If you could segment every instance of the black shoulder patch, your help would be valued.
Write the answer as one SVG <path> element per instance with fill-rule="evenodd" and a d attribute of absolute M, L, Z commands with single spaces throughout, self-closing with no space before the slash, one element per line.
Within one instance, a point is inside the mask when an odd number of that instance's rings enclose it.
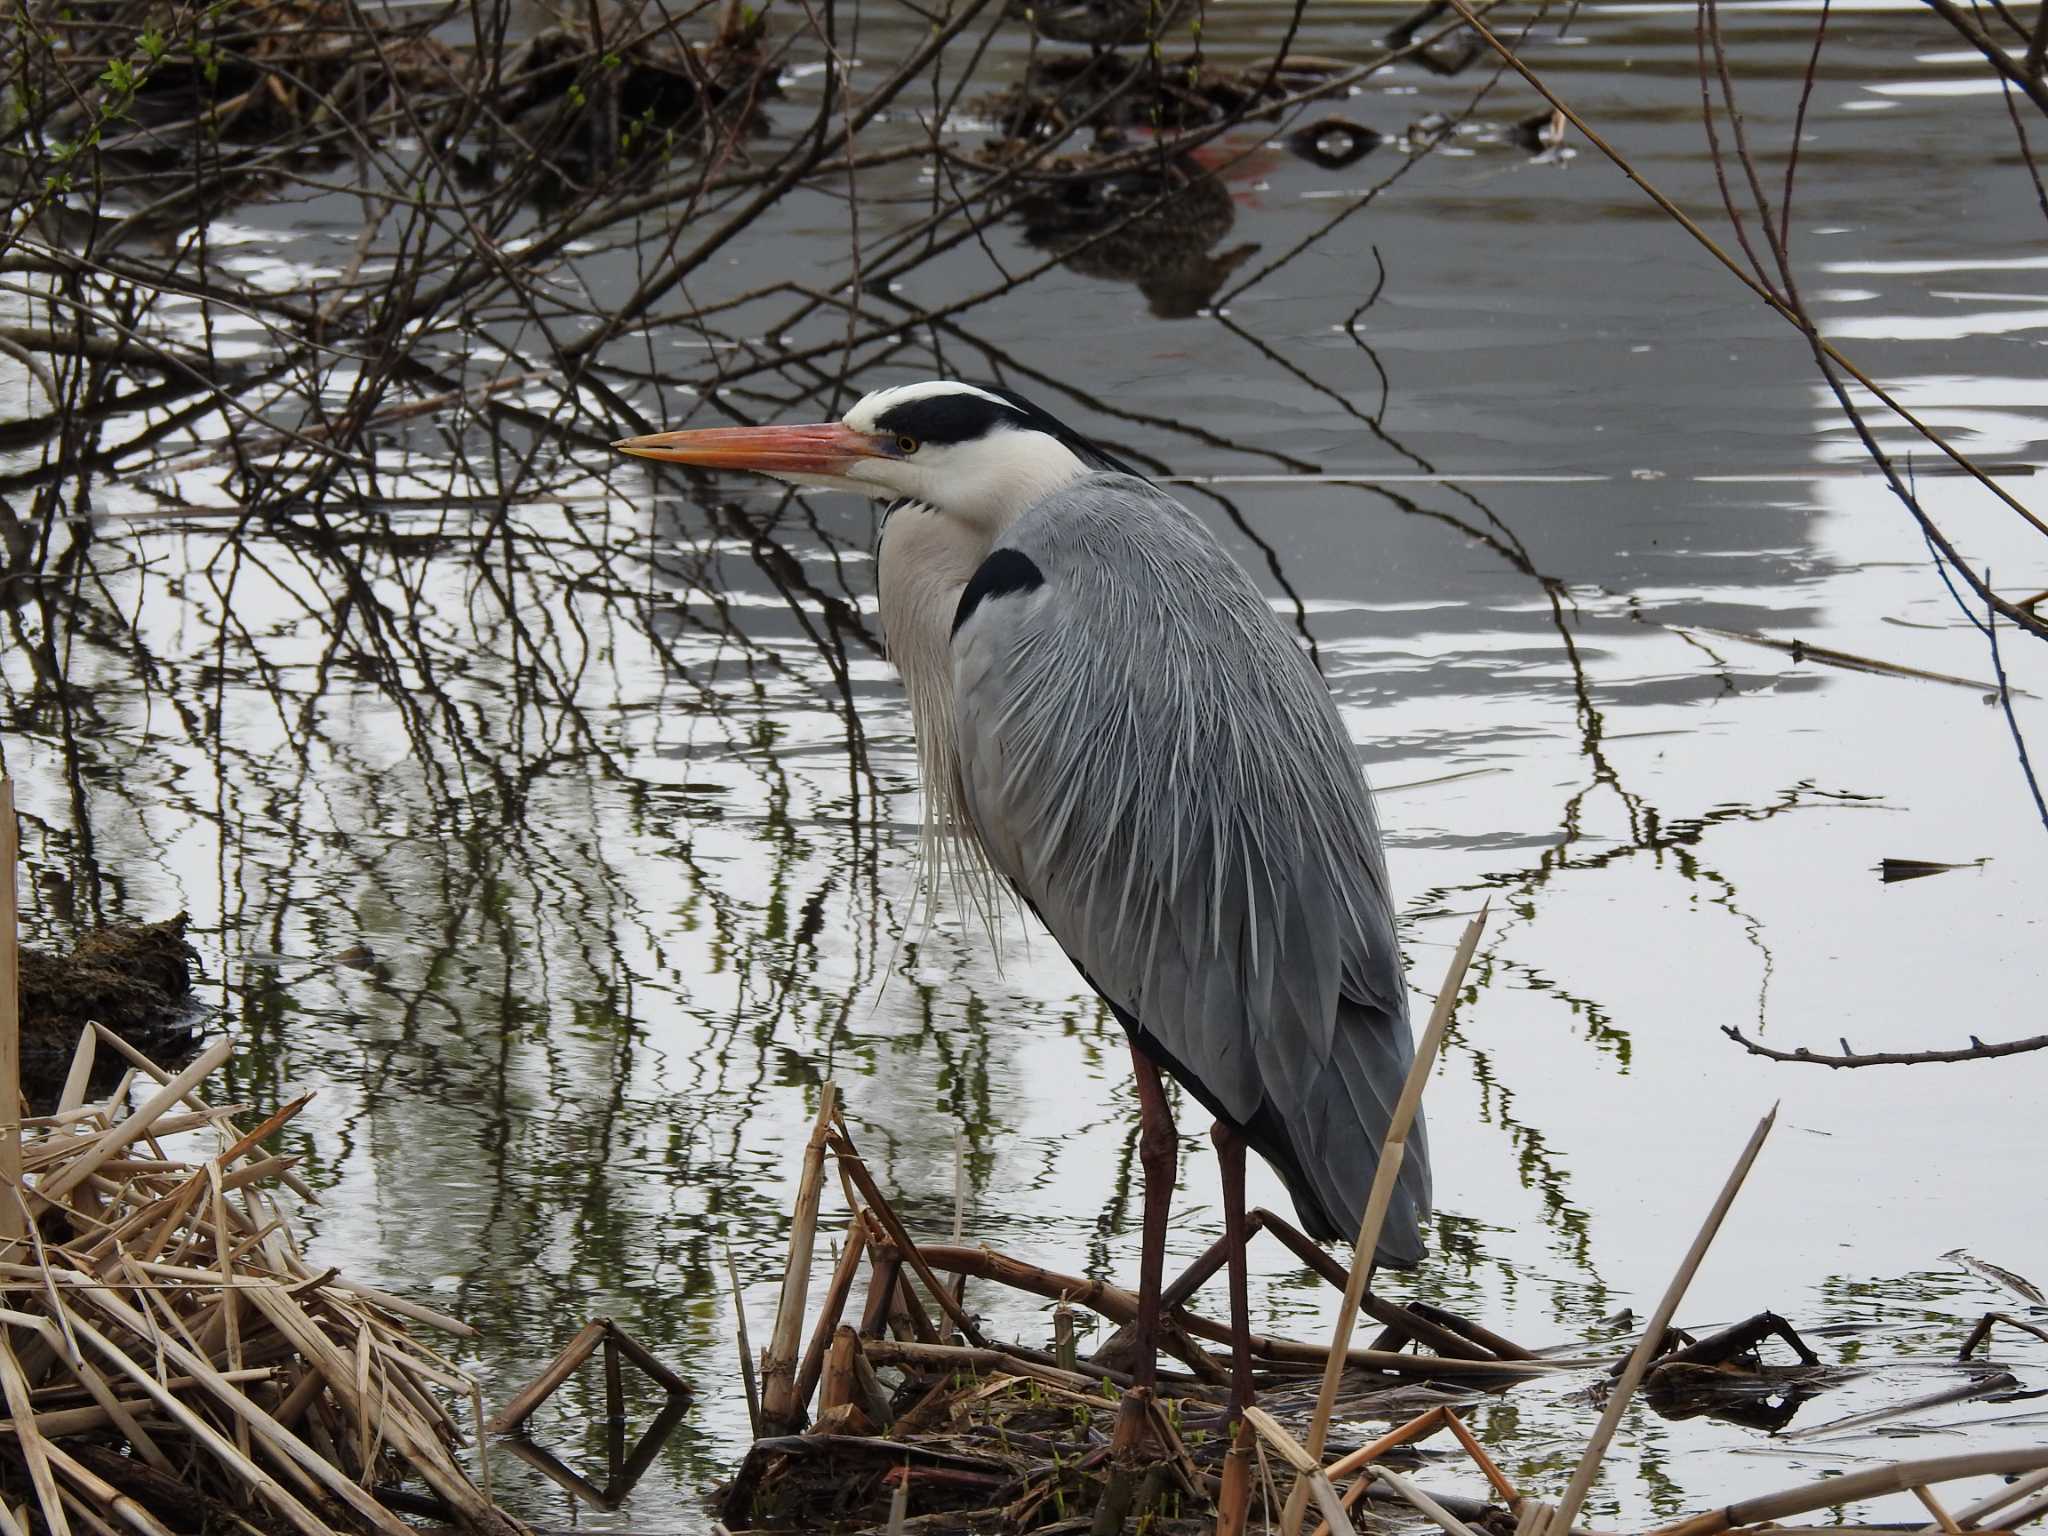
<path fill-rule="evenodd" d="M 985 598 L 1036 589 L 1044 584 L 1043 572 L 1028 555 L 1012 548 L 999 548 L 985 558 L 963 590 L 952 625 L 952 632 L 955 636 Z"/>

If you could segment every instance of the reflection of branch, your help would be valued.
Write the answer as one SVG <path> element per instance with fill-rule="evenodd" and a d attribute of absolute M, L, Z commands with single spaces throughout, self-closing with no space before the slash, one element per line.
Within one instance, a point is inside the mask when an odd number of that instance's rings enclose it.
<path fill-rule="evenodd" d="M 1785 294 L 1748 272 L 1698 224 L 1556 94 L 1478 19 L 1465 0 L 1450 0 L 1474 30 L 1597 149 L 1643 190 L 1650 200 L 1770 308 L 1801 331 L 1873 459 L 1926 534 L 1974 589 L 1977 580 L 1901 481 L 1851 405 L 1833 370 L 1841 370 L 2008 508 L 2046 535 L 2048 525 L 1932 426 L 1820 336 L 1789 285 Z M 2017 608 L 1996 594 L 1979 590 L 1977 595 L 2016 625 L 2048 641 L 2048 622 Z M 1783 264 L 1781 240 L 1773 239 L 1773 252 Z"/>
<path fill-rule="evenodd" d="M 1911 1065 L 1983 1060 L 2026 1053 L 2048 1048 L 2048 1034 L 2012 1041 L 1987 1043 L 1972 1034 L 1969 1048 L 1951 1050 L 1863 1053 L 1854 1052 L 1845 1038 L 1841 1041 L 1843 1053 L 1838 1055 L 1816 1053 L 1802 1047 L 1789 1051 L 1775 1049 L 1751 1040 L 1733 1026 L 1723 1026 L 1722 1032 L 1753 1054 L 1779 1061 L 1808 1063 L 1837 1068 L 1851 1068 L 1880 1065 Z"/>

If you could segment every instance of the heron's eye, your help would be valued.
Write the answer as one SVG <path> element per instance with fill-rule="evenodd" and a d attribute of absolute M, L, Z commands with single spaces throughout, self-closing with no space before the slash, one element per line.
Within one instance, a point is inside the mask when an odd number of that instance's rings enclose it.
<path fill-rule="evenodd" d="M 897 436 L 896 445 L 900 453 L 906 456 L 915 454 L 920 446 L 919 440 L 912 436 L 906 434 Z"/>

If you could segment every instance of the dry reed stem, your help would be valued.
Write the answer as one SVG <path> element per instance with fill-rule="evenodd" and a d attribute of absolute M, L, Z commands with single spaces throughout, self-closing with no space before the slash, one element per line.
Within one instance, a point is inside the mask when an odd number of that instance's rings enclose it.
<path fill-rule="evenodd" d="M 1484 905 L 1465 928 L 1444 979 L 1385 1136 L 1363 1218 L 1314 1413 L 1308 1427 L 1305 1449 L 1319 1463 L 1361 1300 L 1370 1282 L 1377 1246 L 1405 1154 L 1406 1144 L 1429 1074 L 1455 1006 L 1458 991 L 1485 924 L 1488 909 Z M 1281 1528 L 1288 1533 L 1299 1529 L 1308 1492 L 1298 1476 L 1287 1501 Z"/>
<path fill-rule="evenodd" d="M 96 1055 L 97 1033 L 89 1029 L 81 1030 L 56 1108 L 56 1113 L 60 1116 L 77 1110 L 83 1105 Z"/>
<path fill-rule="evenodd" d="M 1375 1479 L 1384 1482 L 1420 1513 L 1437 1525 L 1451 1536 L 1475 1536 L 1472 1528 L 1452 1514 L 1411 1480 L 1389 1468 L 1376 1467 L 1370 1475 Z"/>
<path fill-rule="evenodd" d="M 565 1382 L 585 1363 L 605 1336 L 609 1319 L 595 1318 L 586 1323 L 528 1385 L 519 1391 L 486 1426 L 489 1433 L 513 1433 Z"/>
<path fill-rule="evenodd" d="M 1777 1111 L 1775 1104 L 1756 1126 L 1668 1286 L 1610 1395 L 1583 1455 L 1546 1529 L 1554 1536 L 1567 1536 L 1623 1415 L 1652 1360 L 1691 1281 L 1774 1124 Z"/>
<path fill-rule="evenodd" d="M 1369 1465 L 1390 1450 L 1419 1439 L 1426 1438 L 1444 1426 L 1447 1409 L 1434 1407 L 1332 1463 L 1325 1470 L 1332 1479 L 1348 1475 Z"/>
<path fill-rule="evenodd" d="M 1332 1482 L 1356 1472 L 1364 1473 L 1342 1492 L 1340 1502 L 1347 1511 L 1352 1510 L 1365 1493 L 1372 1479 L 1372 1474 L 1364 1470 L 1388 1451 L 1401 1445 L 1425 1438 L 1446 1426 L 1448 1410 L 1438 1405 L 1329 1465 L 1324 1473 Z M 1313 1536 L 1330 1536 L 1331 1528 L 1326 1520 L 1315 1526 Z"/>
<path fill-rule="evenodd" d="M 842 1125 L 831 1141 L 841 1163 L 868 1203 L 868 1209 L 900 1251 L 902 1259 L 915 1272 L 923 1286 L 967 1340 L 976 1347 L 988 1347 L 988 1343 L 949 1288 L 940 1281 L 882 1193 Z"/>
<path fill-rule="evenodd" d="M 12 779 L 0 775 L 0 1185 L 18 1190 L 22 1182 L 22 1122 L 20 1092 L 20 1052 L 17 848 L 18 832 Z M 25 1214 L 15 1199 L 0 1200 L 0 1245 L 18 1244 L 26 1228 Z"/>
<path fill-rule="evenodd" d="M 762 1368 L 762 1419 L 765 1430 L 782 1434 L 796 1428 L 801 1409 L 795 1398 L 798 1352 L 822 1190 L 826 1145 L 837 1106 L 837 1085 L 827 1081 L 821 1088 L 819 1109 L 804 1149 L 782 1289 Z"/>
<path fill-rule="evenodd" d="M 1747 1499 L 1655 1529 L 1649 1536 L 1716 1536 L 1735 1527 L 1772 1522 L 1886 1493 L 1901 1493 L 1963 1477 L 2022 1475 L 2048 1469 L 2048 1447 L 2037 1446 L 1923 1459 L 1822 1478 L 1781 1492 Z"/>
<path fill-rule="evenodd" d="M 740 1366 L 749 1416 L 750 1434 L 757 1439 L 762 1433 L 761 1406 L 749 1336 L 749 1329 L 743 1295 L 738 1279 L 728 1240 L 722 1237 L 729 1283 L 732 1291 Z"/>
<path fill-rule="evenodd" d="M 1092 1375 L 1023 1359 L 992 1347 L 978 1347 L 880 1339 L 864 1341 L 870 1360 L 876 1364 L 892 1364 L 932 1370 L 958 1370 L 1023 1378 L 1083 1394 L 1097 1394 L 1107 1375 Z"/>
<path fill-rule="evenodd" d="M 1480 1444 L 1469 1428 L 1455 1412 L 1447 1407 L 1443 1409 L 1445 1422 L 1472 1460 L 1477 1464 L 1491 1486 L 1510 1509 L 1521 1499 L 1518 1490 Z"/>
<path fill-rule="evenodd" d="M 2048 1488 L 2048 1469 L 2017 1479 L 1965 1508 L 1957 1514 L 1958 1523 L 1967 1529 L 1975 1529 L 1989 1515 L 2032 1494 Z"/>
<path fill-rule="evenodd" d="M 1354 1529 L 1347 1510 L 1338 1497 L 1335 1489 L 1313 1455 L 1267 1412 L 1254 1404 L 1244 1408 L 1244 1419 L 1296 1471 L 1298 1488 L 1305 1487 L 1331 1529 L 1349 1535 Z"/>
<path fill-rule="evenodd" d="M 935 1268 L 964 1273 L 1055 1300 L 1079 1304 L 1120 1325 L 1134 1321 L 1138 1303 L 1134 1293 L 1105 1281 L 1064 1274 L 986 1247 L 966 1249 L 927 1244 L 919 1252 Z M 1355 1348 L 1345 1355 L 1346 1365 L 1418 1378 L 1506 1379 L 1554 1374 L 1570 1366 L 1552 1361 L 1476 1360 Z M 1323 1364 L 1328 1356 L 1323 1345 L 1253 1333 L 1251 1340 L 1254 1355 L 1273 1361 Z M 1228 1324 L 1182 1311 L 1168 1319 L 1188 1335 L 1222 1345 L 1232 1342 Z M 1171 1333 L 1163 1330 L 1163 1346 L 1171 1348 Z"/>
<path fill-rule="evenodd" d="M 1927 1487 L 1915 1486 L 1912 1491 L 1923 1505 L 1935 1518 L 1938 1528 L 1951 1536 L 1961 1536 L 1961 1527 Z"/>
<path fill-rule="evenodd" d="M 856 1278 L 867 1238 L 867 1223 L 857 1214 L 851 1224 L 820 1311 L 819 1317 L 797 1373 L 794 1392 L 794 1412 L 800 1417 L 806 1412 L 825 1360 L 826 1353 L 839 1326 L 846 1302 Z"/>

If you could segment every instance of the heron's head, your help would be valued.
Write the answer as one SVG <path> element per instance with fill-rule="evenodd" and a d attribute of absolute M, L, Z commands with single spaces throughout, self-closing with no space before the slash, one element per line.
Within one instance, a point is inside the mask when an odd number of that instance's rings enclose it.
<path fill-rule="evenodd" d="M 1026 400 L 1004 388 L 933 380 L 878 390 L 861 398 L 838 423 L 684 430 L 621 440 L 612 446 L 630 455 L 703 467 L 757 471 L 794 484 L 845 490 L 888 501 L 906 501 L 972 526 L 992 537 L 1035 501 L 1093 472 L 1125 468 Z"/>

